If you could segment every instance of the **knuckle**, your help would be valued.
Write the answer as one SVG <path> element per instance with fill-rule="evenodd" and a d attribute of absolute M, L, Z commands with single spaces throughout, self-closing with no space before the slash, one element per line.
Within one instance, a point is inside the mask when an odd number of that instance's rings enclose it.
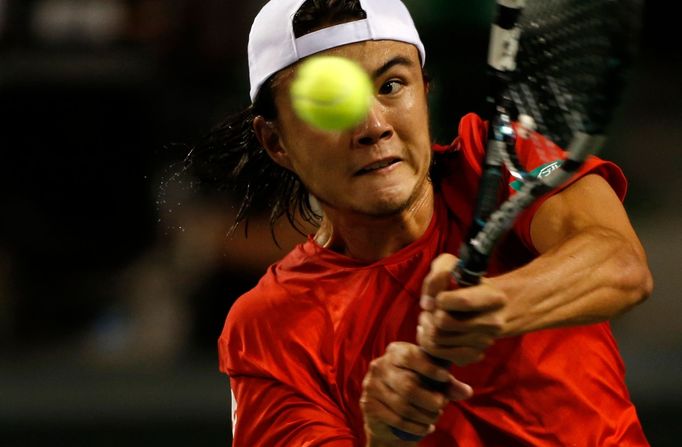
<path fill-rule="evenodd" d="M 437 334 L 437 331 L 435 327 L 430 325 L 425 326 L 427 327 L 423 327 L 420 331 L 424 337 L 424 338 L 432 340 Z"/>
<path fill-rule="evenodd" d="M 431 312 L 421 312 L 419 315 L 418 320 L 418 324 L 425 330 L 428 328 L 432 325 L 432 321 L 433 315 Z"/>
<path fill-rule="evenodd" d="M 410 352 L 405 350 L 404 350 L 397 352 L 393 358 L 394 359 L 394 363 L 395 365 L 406 366 L 410 364 Z"/>
<path fill-rule="evenodd" d="M 391 363 L 404 364 L 405 360 L 405 352 L 406 350 L 404 344 L 400 342 L 391 342 L 386 349 L 386 355 Z"/>
<path fill-rule="evenodd" d="M 445 253 L 438 256 L 431 262 L 430 267 L 430 272 L 445 273 L 449 273 L 454 266 L 456 262 L 456 258 L 450 254 Z"/>
<path fill-rule="evenodd" d="M 373 383 L 372 377 L 370 375 L 366 375 L 363 379 L 362 384 L 363 391 L 368 391 L 369 387 L 370 389 Z"/>
<path fill-rule="evenodd" d="M 433 316 L 434 324 L 437 328 L 442 329 L 446 329 L 449 325 L 451 319 L 450 315 L 446 312 L 441 310 L 437 310 Z"/>
<path fill-rule="evenodd" d="M 416 340 L 417 338 L 417 343 L 423 348 L 427 347 L 430 342 L 430 341 L 424 329 L 419 329 L 417 332 Z"/>
<path fill-rule="evenodd" d="M 496 316 L 494 317 L 493 317 L 489 325 L 490 332 L 494 335 L 499 335 L 503 332 L 504 322 L 501 316 Z"/>
<path fill-rule="evenodd" d="M 448 292 L 441 292 L 436 295 L 434 299 L 435 299 L 435 303 L 438 309 L 439 308 L 444 308 L 449 304 L 451 291 L 446 291 Z"/>
<path fill-rule="evenodd" d="M 458 307 L 463 310 L 466 309 L 472 309 L 474 308 L 474 304 L 471 297 L 470 297 L 465 294 L 458 294 L 457 299 Z"/>
<path fill-rule="evenodd" d="M 438 408 L 439 408 L 439 413 L 443 411 L 445 407 L 449 404 L 449 399 L 444 395 L 440 393 L 438 394 L 437 395 L 437 399 L 436 403 Z"/>
<path fill-rule="evenodd" d="M 360 406 L 362 411 L 366 413 L 370 408 L 370 399 L 367 395 L 366 393 L 363 393 L 359 401 Z"/>
<path fill-rule="evenodd" d="M 419 387 L 415 380 L 403 380 L 400 385 L 399 390 L 400 395 L 404 397 L 412 397 L 418 391 Z"/>
<path fill-rule="evenodd" d="M 429 289 L 428 285 L 429 286 L 433 281 L 434 275 L 434 273 L 432 269 L 425 277 L 423 281 L 424 287 L 425 285 L 424 290 L 428 291 Z M 431 268 L 433 268 L 433 262 L 431 265 Z"/>
<path fill-rule="evenodd" d="M 432 351 L 437 348 L 437 346 L 435 342 L 431 339 L 427 337 L 425 337 L 420 344 L 421 344 L 422 348 L 427 351 L 427 352 Z"/>
<path fill-rule="evenodd" d="M 500 304 L 505 304 L 510 300 L 505 292 L 498 288 L 493 288 L 494 292 L 493 296 L 495 297 Z"/>
<path fill-rule="evenodd" d="M 434 270 L 438 268 L 440 262 L 442 262 L 443 257 L 447 255 L 445 254 L 440 254 L 433 259 L 430 264 L 431 270 Z"/>
<path fill-rule="evenodd" d="M 492 302 L 500 306 L 504 306 L 508 303 L 509 299 L 508 295 L 502 290 L 494 285 L 489 283 L 484 284 L 485 289 Z"/>
<path fill-rule="evenodd" d="M 399 342 L 395 342 L 395 341 L 388 344 L 386 350 L 387 353 L 393 353 L 399 350 Z"/>
<path fill-rule="evenodd" d="M 381 369 L 381 362 L 380 358 L 374 358 L 369 364 L 368 370 L 370 374 L 370 375 L 374 376 L 378 375 Z"/>

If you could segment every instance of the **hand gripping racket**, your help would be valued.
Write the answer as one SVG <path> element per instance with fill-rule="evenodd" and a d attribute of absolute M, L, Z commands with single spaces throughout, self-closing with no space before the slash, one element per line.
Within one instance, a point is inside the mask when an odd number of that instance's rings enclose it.
<path fill-rule="evenodd" d="M 628 69 L 634 57 L 641 18 L 642 0 L 497 0 L 495 20 L 491 28 L 488 56 L 488 143 L 474 216 L 468 235 L 460 251 L 460 261 L 451 274 L 459 287 L 476 286 L 487 270 L 488 263 L 496 243 L 513 225 L 518 215 L 539 197 L 565 184 L 579 169 L 587 158 L 598 150 L 605 142 L 605 132 L 622 93 Z M 538 174 L 527 172 L 519 162 L 515 151 L 518 134 L 534 128 L 557 145 L 568 149 L 561 160 Z M 517 192 L 498 207 L 498 200 L 505 168 L 517 181 Z M 534 138 L 534 151 L 556 151 L 556 146 L 530 132 L 525 137 Z M 448 385 L 420 375 L 423 385 L 433 390 L 445 392 Z M 402 440 L 417 441 L 422 437 L 392 427 L 393 433 Z M 449 361 L 430 356 L 440 367 L 450 367 Z"/>

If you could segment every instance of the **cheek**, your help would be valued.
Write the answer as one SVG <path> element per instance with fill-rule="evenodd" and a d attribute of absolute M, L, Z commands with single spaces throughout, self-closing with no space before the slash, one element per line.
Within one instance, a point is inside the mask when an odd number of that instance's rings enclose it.
<path fill-rule="evenodd" d="M 283 141 L 287 148 L 288 157 L 293 171 L 301 180 L 308 189 L 317 190 L 329 183 L 339 183 L 338 179 L 342 172 L 344 156 L 337 151 L 329 150 L 340 144 L 332 134 L 322 135 L 304 125 L 297 128 L 291 127 L 291 133 L 293 137 L 284 137 Z"/>
<path fill-rule="evenodd" d="M 404 139 L 411 149 L 412 155 L 419 164 L 419 170 L 428 169 L 431 157 L 431 139 L 429 125 L 428 109 L 426 103 L 426 99 L 418 95 L 413 95 L 407 102 L 401 113 L 396 114 L 396 119 Z"/>

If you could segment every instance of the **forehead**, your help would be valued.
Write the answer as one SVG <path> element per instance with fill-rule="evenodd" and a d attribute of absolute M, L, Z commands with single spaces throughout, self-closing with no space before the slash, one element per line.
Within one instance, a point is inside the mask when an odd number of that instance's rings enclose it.
<path fill-rule="evenodd" d="M 417 48 L 413 45 L 402 42 L 387 40 L 381 40 L 379 41 L 365 41 L 334 48 L 326 51 L 325 54 L 345 57 L 356 61 L 362 65 L 371 72 L 382 65 L 387 61 L 397 56 L 401 56 L 412 61 L 416 68 L 420 68 L 421 64 Z"/>
<path fill-rule="evenodd" d="M 421 71 L 421 63 L 418 50 L 414 45 L 402 42 L 389 40 L 379 40 L 377 41 L 364 41 L 333 48 L 316 54 L 317 55 L 326 55 L 344 57 L 355 61 L 365 68 L 370 74 L 373 73 L 387 62 L 397 57 L 401 57 L 412 62 L 411 66 L 413 69 Z M 291 82 L 298 66 L 300 65 L 300 61 L 280 71 L 273 79 L 273 87 L 278 87 L 287 84 Z"/>

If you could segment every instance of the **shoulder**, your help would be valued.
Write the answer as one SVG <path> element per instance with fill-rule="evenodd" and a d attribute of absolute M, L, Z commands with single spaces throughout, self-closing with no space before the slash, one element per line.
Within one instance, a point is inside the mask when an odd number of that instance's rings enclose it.
<path fill-rule="evenodd" d="M 305 271 L 305 265 L 312 262 L 299 254 L 296 250 L 279 262 L 271 266 L 255 287 L 237 299 L 228 313 L 224 327 L 218 341 L 220 358 L 220 369 L 226 372 L 254 373 L 267 363 L 277 364 L 273 359 L 286 350 L 291 354 L 291 346 L 285 347 L 286 340 L 299 339 L 312 346 L 329 325 L 325 308 L 312 292 L 314 283 L 312 279 L 307 277 L 301 270 Z"/>
<path fill-rule="evenodd" d="M 458 126 L 457 135 L 449 145 L 433 145 L 434 157 L 434 169 L 431 174 L 435 185 L 442 195 L 449 211 L 458 217 L 462 224 L 462 230 L 471 221 L 474 202 L 475 204 L 485 153 L 485 144 L 487 137 L 487 123 L 477 115 L 472 112 L 461 118 Z"/>
<path fill-rule="evenodd" d="M 260 279 L 256 286 L 238 298 L 230 309 L 226 321 L 225 329 L 240 328 L 248 323 L 249 328 L 259 326 L 261 321 L 267 321 L 270 316 L 280 315 L 293 312 L 297 308 L 304 307 L 309 308 L 312 303 L 310 291 L 314 283 L 312 278 L 306 273 L 311 270 L 311 266 L 316 264 L 303 247 L 297 247 L 280 261 L 270 266 L 266 272 Z"/>
<path fill-rule="evenodd" d="M 480 171 L 484 155 L 487 136 L 487 122 L 483 120 L 480 116 L 474 113 L 468 113 L 460 119 L 457 130 L 457 134 L 451 143 L 444 145 L 434 144 L 433 149 L 436 155 L 444 155 L 456 153 L 460 154 L 464 157 L 466 162 L 477 170 Z"/>

